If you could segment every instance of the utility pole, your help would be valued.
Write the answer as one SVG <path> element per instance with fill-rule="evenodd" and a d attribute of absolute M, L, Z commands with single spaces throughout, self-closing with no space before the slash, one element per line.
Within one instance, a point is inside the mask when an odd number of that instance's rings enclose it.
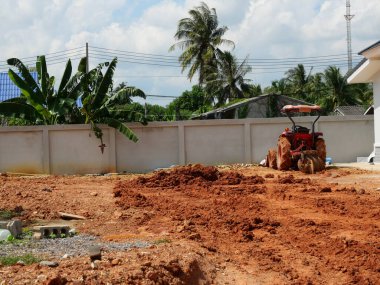
<path fill-rule="evenodd" d="M 351 38 L 351 21 L 354 16 L 355 15 L 351 15 L 350 10 L 350 0 L 346 0 L 346 15 L 344 15 L 346 20 L 347 32 L 347 44 L 348 66 L 348 70 L 349 72 L 352 68 L 352 57 Z"/>
<path fill-rule="evenodd" d="M 90 72 L 89 71 L 89 57 L 88 48 L 88 44 L 86 41 L 86 73 Z"/>

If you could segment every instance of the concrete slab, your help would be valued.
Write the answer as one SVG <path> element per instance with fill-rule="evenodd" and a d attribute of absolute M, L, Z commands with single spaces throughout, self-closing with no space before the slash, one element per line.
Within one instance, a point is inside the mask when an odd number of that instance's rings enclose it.
<path fill-rule="evenodd" d="M 380 171 L 380 164 L 373 164 L 366 162 L 358 162 L 354 163 L 335 163 L 331 166 L 334 167 L 351 168 L 355 168 L 359 169 L 375 171 Z"/>

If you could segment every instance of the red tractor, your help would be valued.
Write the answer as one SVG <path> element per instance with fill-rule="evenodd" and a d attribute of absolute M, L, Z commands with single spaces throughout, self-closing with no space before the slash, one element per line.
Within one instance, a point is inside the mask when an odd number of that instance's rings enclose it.
<path fill-rule="evenodd" d="M 315 124 L 320 117 L 320 112 L 321 108 L 318 106 L 296 105 L 298 106 L 286 105 L 281 110 L 282 113 L 286 114 L 293 124 L 292 129 L 286 128 L 284 132 L 279 137 L 277 145 L 277 149 L 269 149 L 266 161 L 266 165 L 275 169 L 283 170 L 287 170 L 291 168 L 299 170 L 306 173 L 314 173 L 325 169 L 326 149 L 325 143 L 321 132 L 315 132 Z M 297 125 L 290 114 L 295 113 L 310 113 L 315 110 L 318 114 L 317 118 L 313 121 L 311 133 L 308 128 Z"/>

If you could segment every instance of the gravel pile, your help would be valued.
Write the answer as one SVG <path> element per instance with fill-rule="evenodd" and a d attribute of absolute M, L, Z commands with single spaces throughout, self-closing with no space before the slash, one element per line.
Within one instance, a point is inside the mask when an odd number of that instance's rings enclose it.
<path fill-rule="evenodd" d="M 0 256 L 19 256 L 27 254 L 31 254 L 47 258 L 61 258 L 66 255 L 67 257 L 78 256 L 84 256 L 88 255 L 88 248 L 92 246 L 99 246 L 105 251 L 124 251 L 133 248 L 142 248 L 150 246 L 151 243 L 139 241 L 119 243 L 113 242 L 102 242 L 97 237 L 88 235 L 77 235 L 73 237 L 50 239 L 32 240 L 28 240 L 18 243 L 12 243 L 0 244 Z"/>

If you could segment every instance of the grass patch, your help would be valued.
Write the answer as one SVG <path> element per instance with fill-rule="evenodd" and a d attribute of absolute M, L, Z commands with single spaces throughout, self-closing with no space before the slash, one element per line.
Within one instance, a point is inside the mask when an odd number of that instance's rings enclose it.
<path fill-rule="evenodd" d="M 23 208 L 20 206 L 16 206 L 13 210 L 1 209 L 0 207 L 0 220 L 9 220 L 13 218 L 21 215 L 23 211 Z"/>
<path fill-rule="evenodd" d="M 0 209 L 0 220 L 8 220 L 12 219 L 12 218 L 17 216 L 18 214 L 17 212 L 10 210 L 8 210 Z"/>
<path fill-rule="evenodd" d="M 23 262 L 27 265 L 34 264 L 32 263 L 37 263 L 41 261 L 41 259 L 31 254 L 25 254 L 27 255 L 19 256 L 12 256 L 0 257 L 0 264 L 4 266 L 8 266 L 15 265 L 18 261 L 22 261 Z"/>
<path fill-rule="evenodd" d="M 170 240 L 166 238 L 162 238 L 164 239 L 159 239 L 154 241 L 153 244 L 158 245 L 160 244 L 171 243 L 171 240 Z"/>

